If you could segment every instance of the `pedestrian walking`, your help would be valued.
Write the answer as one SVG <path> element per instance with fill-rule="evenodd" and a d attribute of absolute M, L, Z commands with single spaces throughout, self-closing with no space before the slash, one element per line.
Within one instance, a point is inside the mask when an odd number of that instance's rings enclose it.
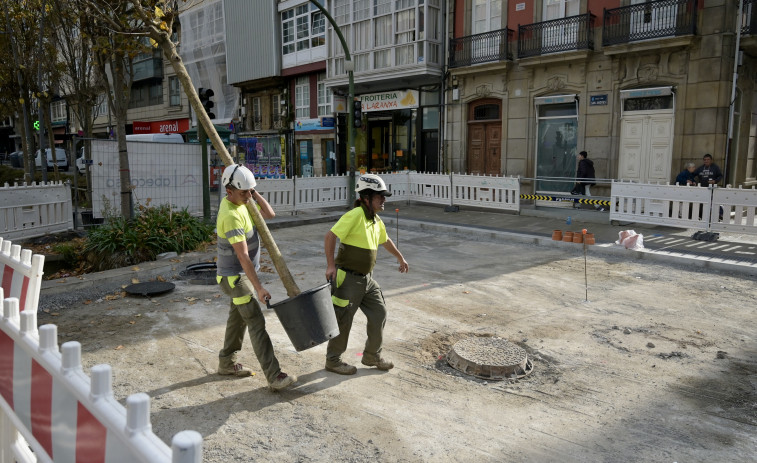
<path fill-rule="evenodd" d="M 230 165 L 224 169 L 221 181 L 227 193 L 219 208 L 217 222 L 217 280 L 223 292 L 231 297 L 230 310 L 228 316 L 223 347 L 219 353 L 218 375 L 251 376 L 252 372 L 236 360 L 242 346 L 246 329 L 249 333 L 251 343 L 271 390 L 280 390 L 292 384 L 298 379 L 281 371 L 269 336 L 265 328 L 265 319 L 256 298 L 264 304 L 270 298 L 270 294 L 262 285 L 258 277 L 260 254 L 260 239 L 250 213 L 246 206 L 250 199 L 254 201 L 253 207 L 258 207 L 263 218 L 270 219 L 276 214 L 264 197 L 255 191 L 256 181 L 252 172 L 246 166 Z"/>
<path fill-rule="evenodd" d="M 354 316 L 359 308 L 365 314 L 367 321 L 367 336 L 361 363 L 385 371 L 392 369 L 394 363 L 381 357 L 384 328 L 388 312 L 380 286 L 373 278 L 373 271 L 376 261 L 378 246 L 383 245 L 397 260 L 401 274 L 409 271 L 409 265 L 386 232 L 385 226 L 378 213 L 384 210 L 386 197 L 391 196 L 384 181 L 376 174 L 363 174 L 357 179 L 355 190 L 359 196 L 351 210 L 343 215 L 325 236 L 324 245 L 327 262 L 326 277 L 332 284 L 332 299 L 340 333 L 328 343 L 325 369 L 338 374 L 351 375 L 356 373 L 356 367 L 343 361 L 341 357 L 346 350 Z M 338 238 L 340 243 L 336 260 L 334 254 Z"/>
<path fill-rule="evenodd" d="M 590 197 L 591 195 L 590 187 L 596 185 L 595 178 L 596 178 L 594 164 L 592 160 L 588 159 L 588 153 L 582 150 L 579 154 L 579 159 L 576 176 L 577 181 L 571 193 Z M 598 205 L 594 205 L 597 210 L 604 211 L 604 208 Z"/>

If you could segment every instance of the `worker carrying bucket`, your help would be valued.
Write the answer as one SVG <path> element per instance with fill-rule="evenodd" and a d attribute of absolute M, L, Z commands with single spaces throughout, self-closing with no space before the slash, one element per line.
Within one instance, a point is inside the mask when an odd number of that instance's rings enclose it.
<path fill-rule="evenodd" d="M 255 190 L 256 181 L 252 172 L 246 166 L 230 165 L 224 169 L 221 182 L 227 193 L 220 204 L 217 220 L 217 280 L 222 291 L 231 297 L 231 301 L 223 347 L 219 353 L 218 373 L 222 375 L 249 376 L 253 373 L 237 361 L 237 354 L 241 349 L 246 327 L 255 353 L 271 390 L 284 389 L 295 382 L 296 378 L 281 371 L 265 326 L 265 319 L 256 298 L 265 304 L 271 297 L 258 278 L 260 254 L 260 237 L 246 204 L 252 200 L 262 216 L 268 219 L 275 217 L 275 212 L 263 196 Z"/>
<path fill-rule="evenodd" d="M 353 318 L 359 307 L 367 317 L 367 339 L 362 357 L 362 364 L 387 371 L 394 367 L 393 363 L 381 357 L 383 334 L 387 312 L 380 286 L 372 277 L 379 244 L 397 258 L 400 273 L 409 271 L 409 265 L 393 242 L 387 235 L 383 220 L 376 214 L 384 210 L 386 198 L 391 195 L 382 179 L 375 174 L 362 174 L 357 180 L 355 189 L 358 196 L 352 209 L 343 215 L 326 235 L 324 244 L 327 262 L 326 277 L 332 288 L 332 300 L 340 334 L 328 342 L 325 370 L 349 376 L 356 373 L 356 367 L 344 362 L 341 357 L 346 349 Z M 340 242 L 338 253 L 334 259 L 337 237 Z"/>

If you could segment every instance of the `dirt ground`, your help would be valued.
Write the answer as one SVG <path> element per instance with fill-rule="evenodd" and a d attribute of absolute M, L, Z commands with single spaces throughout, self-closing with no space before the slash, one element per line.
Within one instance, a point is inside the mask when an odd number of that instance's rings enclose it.
<path fill-rule="evenodd" d="M 757 293 L 753 279 L 591 254 L 587 257 L 588 301 L 584 281 L 584 256 L 581 250 L 468 240 L 455 236 L 402 230 L 400 247 L 410 264 L 410 274 L 400 274 L 392 256 L 380 249 L 375 277 L 382 285 L 389 309 L 383 352 L 397 367 L 386 373 L 359 366 L 365 332 L 365 316 L 357 314 L 345 360 L 359 365 L 357 376 L 338 376 L 324 371 L 325 344 L 297 354 L 272 310 L 266 312 L 267 326 L 283 369 L 300 377 L 296 388 L 278 393 L 269 392 L 248 341 L 241 353 L 241 361 L 259 373 L 251 378 L 235 379 L 214 375 L 229 302 L 215 286 L 192 285 L 178 280 L 175 291 L 152 299 L 118 296 L 82 302 L 60 312 L 40 314 L 39 324 L 57 323 L 61 342 L 81 341 L 85 371 L 101 362 L 114 366 L 114 393 L 121 402 L 130 394 L 146 391 L 151 397 L 153 431 L 167 443 L 179 431 L 192 428 L 204 435 L 204 462 L 255 461 L 265 462 L 584 461 L 753 461 L 757 440 L 757 340 L 754 325 L 757 315 Z M 521 380 L 485 381 L 464 375 L 446 365 L 445 356 L 453 342 L 471 335 L 496 335 L 525 348 L 534 364 L 533 373 Z M 274 230 L 275 238 L 302 290 L 320 285 L 324 278 L 323 237 L 329 223 Z M 265 255 L 263 279 L 276 301 L 285 299 L 285 292 Z"/>

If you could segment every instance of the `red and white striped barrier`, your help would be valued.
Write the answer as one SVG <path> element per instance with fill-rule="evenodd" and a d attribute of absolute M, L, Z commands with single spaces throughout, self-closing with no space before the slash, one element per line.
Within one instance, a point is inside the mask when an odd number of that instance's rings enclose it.
<path fill-rule="evenodd" d="M 3 307 L 0 323 L 0 463 L 22 462 L 93 463 L 149 462 L 200 463 L 202 459 L 202 436 L 194 431 L 183 431 L 175 434 L 170 448 L 153 433 L 150 422 L 150 399 L 147 394 L 139 393 L 127 397 L 125 409 L 113 396 L 111 366 L 103 364 L 91 367 L 92 380 L 83 372 L 81 364 L 81 345 L 75 341 L 64 343 L 59 350 L 57 342 L 57 326 L 49 324 L 37 329 L 37 307 L 43 260 L 16 246 L 8 253 L 9 242 L 3 242 L 0 258 L 4 266 L 4 274 L 11 274 L 10 297 L 6 298 L 5 278 L 0 293 Z M 19 290 L 25 298 L 24 310 L 20 312 Z M 15 284 L 17 275 L 23 275 L 22 284 Z M 35 268 L 36 263 L 40 263 L 36 274 L 27 268 Z M 28 288 L 35 288 L 32 295 Z"/>
<path fill-rule="evenodd" d="M 15 297 L 19 299 L 20 311 L 28 310 L 33 312 L 37 312 L 44 262 L 44 255 L 32 255 L 32 251 L 27 249 L 22 250 L 20 245 L 13 245 L 11 241 L 7 241 L 0 237 L 0 281 L 6 297 Z"/>

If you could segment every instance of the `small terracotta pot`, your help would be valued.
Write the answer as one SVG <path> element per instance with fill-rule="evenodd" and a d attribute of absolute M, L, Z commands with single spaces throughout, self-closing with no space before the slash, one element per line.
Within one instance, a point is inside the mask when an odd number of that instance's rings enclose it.
<path fill-rule="evenodd" d="M 561 241 L 563 237 L 562 235 L 562 231 L 560 230 L 554 230 L 552 236 L 552 240 L 559 241 Z"/>
<path fill-rule="evenodd" d="M 583 234 L 579 232 L 574 232 L 573 235 L 573 243 L 582 243 L 583 241 Z"/>
<path fill-rule="evenodd" d="M 573 232 L 569 231 L 565 231 L 563 234 L 562 241 L 567 242 L 572 242 L 573 240 Z"/>
<path fill-rule="evenodd" d="M 595 239 L 592 235 L 590 238 L 588 233 L 584 240 L 585 244 L 588 245 L 594 245 L 595 243 Z"/>

